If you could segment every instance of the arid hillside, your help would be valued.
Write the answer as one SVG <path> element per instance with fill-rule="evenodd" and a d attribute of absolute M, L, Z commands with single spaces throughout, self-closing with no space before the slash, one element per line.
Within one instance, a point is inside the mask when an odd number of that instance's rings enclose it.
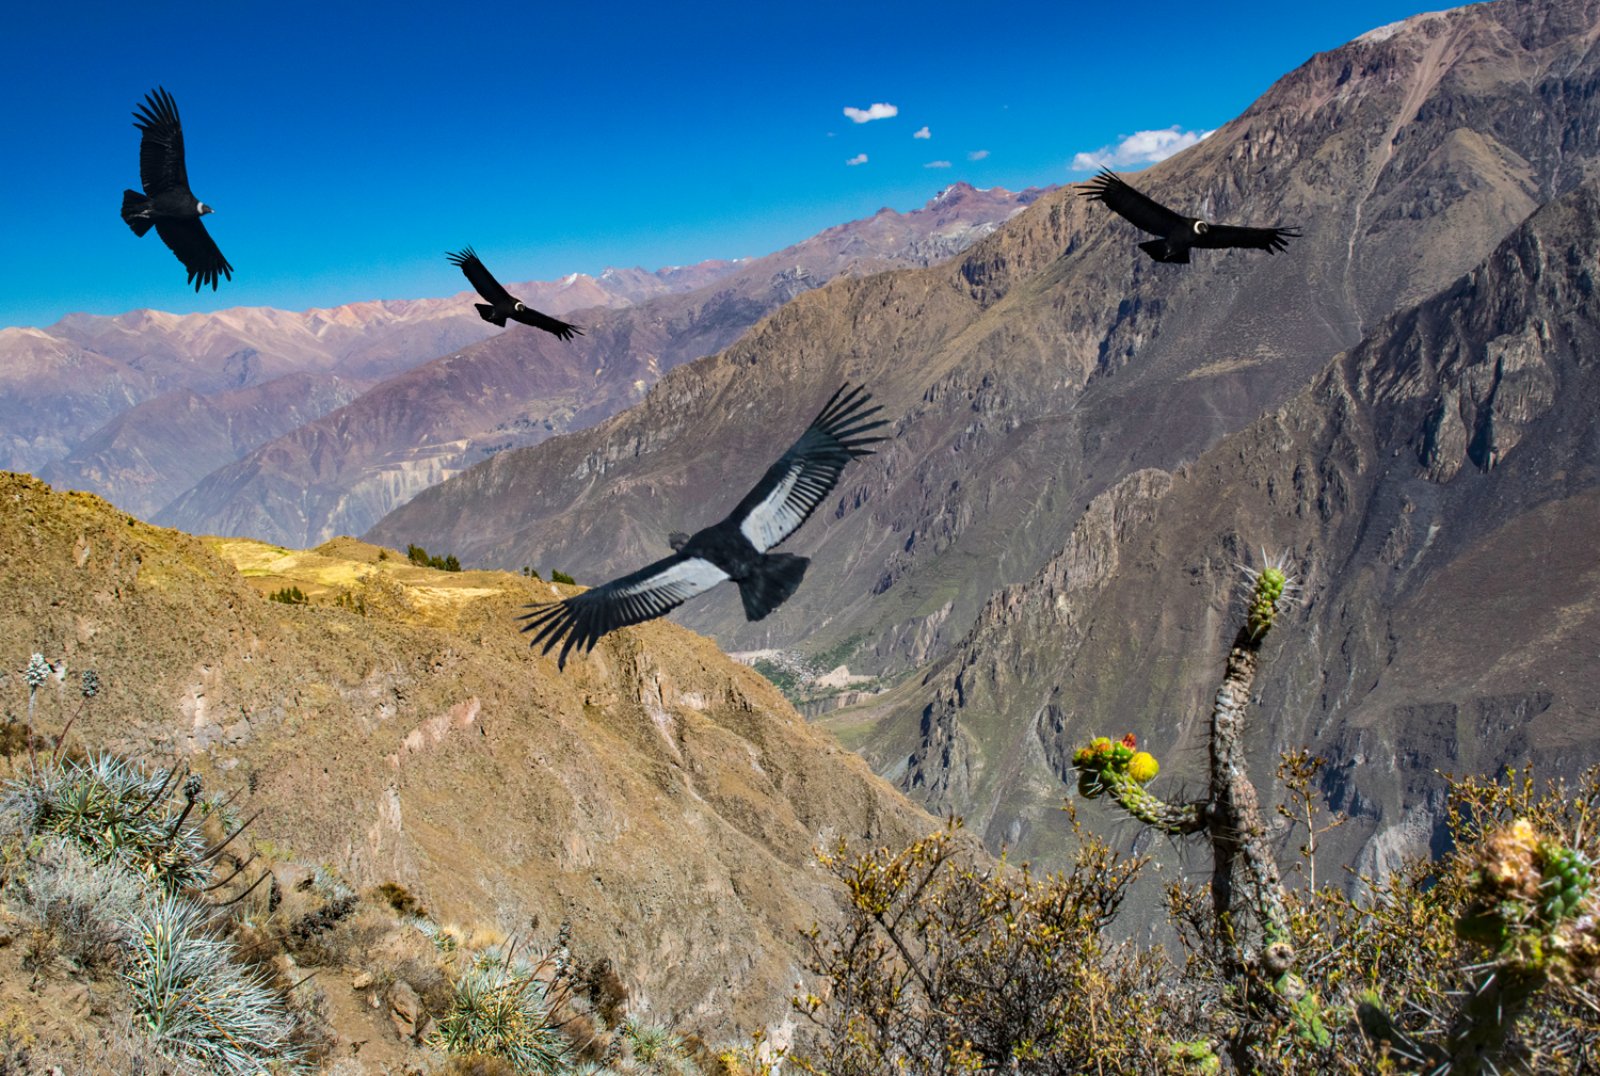
<path fill-rule="evenodd" d="M 371 531 L 374 540 L 449 547 L 475 566 L 553 565 L 595 582 L 667 552 L 666 535 L 719 519 L 842 380 L 865 382 L 896 421 L 893 442 L 849 472 L 835 500 L 790 545 L 817 560 L 797 598 L 760 624 L 746 624 L 735 600 L 696 603 L 681 618 L 734 651 L 767 647 L 846 652 L 853 671 L 904 673 L 949 650 L 999 587 L 1033 577 L 1095 497 L 1143 467 L 1175 468 L 1285 402 L 1388 316 L 1421 300 L 1475 267 L 1538 206 L 1578 184 L 1600 154 L 1600 5 L 1591 0 L 1486 4 L 1420 17 L 1310 59 L 1202 143 L 1138 175 L 1141 190 L 1216 220 L 1300 226 L 1306 234 L 1282 253 L 1203 251 L 1187 266 L 1156 265 L 1137 249 L 1138 231 L 1070 188 L 1050 192 L 958 258 L 932 267 L 839 281 L 798 297 L 722 353 L 669 373 L 643 403 L 590 430 L 503 454 L 427 491 Z"/>
<path fill-rule="evenodd" d="M 34 650 L 73 672 L 97 669 L 105 689 L 74 738 L 156 764 L 182 757 L 213 786 L 253 788 L 242 802 L 263 812 L 251 831 L 283 863 L 332 866 L 359 888 L 397 881 L 445 920 L 514 932 L 532 921 L 573 924 L 574 949 L 587 959 L 610 958 L 642 1012 L 721 1034 L 784 1020 L 802 928 L 831 911 L 834 899 L 812 857 L 814 845 L 842 836 L 900 841 L 932 822 L 823 731 L 807 725 L 763 678 L 721 656 L 713 644 L 669 623 L 618 633 L 566 674 L 528 652 L 512 618 L 520 604 L 557 594 L 553 585 L 498 572 L 444 572 L 410 565 L 402 554 L 346 539 L 303 553 L 245 540 L 204 540 L 139 522 L 89 494 L 56 493 L 30 476 L 0 475 L 0 540 L 9 564 L 0 585 L 0 636 L 11 650 L 4 665 L 19 670 Z M 55 721 L 71 683 L 47 682 L 38 708 L 41 721 Z M 287 605 L 266 596 L 294 586 L 310 604 Z M 20 722 L 21 676 L 3 682 Z"/>

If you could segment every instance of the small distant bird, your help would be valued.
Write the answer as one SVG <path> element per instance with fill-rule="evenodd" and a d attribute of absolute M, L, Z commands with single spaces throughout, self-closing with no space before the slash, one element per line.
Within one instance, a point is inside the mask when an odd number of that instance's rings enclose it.
<path fill-rule="evenodd" d="M 231 280 L 232 269 L 199 219 L 214 209 L 196 198 L 190 190 L 186 171 L 183 135 L 175 102 L 165 88 L 157 87 L 135 111 L 135 126 L 141 130 L 140 171 L 144 195 L 125 189 L 120 216 L 140 238 L 152 227 L 188 270 L 188 280 L 198 292 L 205 283 L 216 289 L 221 275 Z"/>
<path fill-rule="evenodd" d="M 1121 216 L 1143 230 L 1162 237 L 1138 244 L 1155 261 L 1188 264 L 1190 249 L 1251 248 L 1273 253 L 1286 249 L 1288 239 L 1301 237 L 1299 231 L 1282 228 L 1255 228 L 1215 224 L 1177 213 L 1138 191 L 1106 169 L 1081 186 L 1080 195 L 1100 200 Z"/>
<path fill-rule="evenodd" d="M 592 650 L 599 638 L 610 631 L 661 616 L 689 599 L 730 578 L 738 585 L 748 621 L 760 621 L 791 596 L 801 582 L 810 560 L 800 555 L 767 552 L 794 533 L 830 493 L 849 461 L 873 453 L 865 446 L 886 438 L 862 435 L 886 425 L 886 420 L 869 421 L 882 407 L 865 407 L 871 398 L 863 387 L 845 384 L 832 397 L 802 435 L 724 520 L 689 537 L 677 532 L 668 538 L 675 554 L 604 585 L 557 602 L 534 604 L 521 631 L 536 632 L 529 646 L 543 645 L 543 654 L 564 641 L 557 662 L 561 669 L 574 646 Z"/>
<path fill-rule="evenodd" d="M 514 297 L 490 274 L 472 248 L 468 247 L 460 252 L 447 254 L 447 259 L 459 267 L 477 291 L 489 304 L 474 304 L 483 320 L 503 328 L 508 318 L 548 332 L 563 340 L 569 340 L 575 335 L 584 334 L 581 328 L 530 308 Z"/>

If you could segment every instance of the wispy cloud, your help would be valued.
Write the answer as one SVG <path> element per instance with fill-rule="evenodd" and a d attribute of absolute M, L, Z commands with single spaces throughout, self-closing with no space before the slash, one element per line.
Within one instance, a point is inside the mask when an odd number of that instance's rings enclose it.
<path fill-rule="evenodd" d="M 867 163 L 869 158 L 867 154 L 863 152 L 849 159 L 845 162 L 847 166 L 855 166 Z"/>
<path fill-rule="evenodd" d="M 876 120 L 894 117 L 898 114 L 898 107 L 887 103 L 875 103 L 866 109 L 847 107 L 843 108 L 843 114 L 856 123 L 861 124 Z"/>
<path fill-rule="evenodd" d="M 947 160 L 935 160 L 926 163 L 923 167 L 936 169 L 949 168 L 953 165 Z"/>
<path fill-rule="evenodd" d="M 913 134 L 912 138 L 919 139 L 930 139 L 931 135 L 929 127 L 925 125 Z"/>
<path fill-rule="evenodd" d="M 1108 145 L 1091 152 L 1079 152 L 1073 158 L 1069 168 L 1079 171 L 1135 165 L 1143 166 L 1157 163 L 1197 143 L 1211 134 L 1212 130 L 1197 131 L 1183 130 L 1178 124 L 1168 128 L 1135 132 L 1113 145 Z"/>
<path fill-rule="evenodd" d="M 968 161 L 979 161 L 985 159 L 990 155 L 990 151 L 986 149 L 979 149 L 981 150 L 972 151 L 967 154 Z"/>

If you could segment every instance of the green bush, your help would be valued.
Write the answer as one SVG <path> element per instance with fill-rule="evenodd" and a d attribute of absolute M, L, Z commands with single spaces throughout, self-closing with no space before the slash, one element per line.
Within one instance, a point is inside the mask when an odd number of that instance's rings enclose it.
<path fill-rule="evenodd" d="M 201 791 L 198 776 L 179 782 L 176 771 L 160 771 L 148 776 L 136 765 L 106 753 L 80 760 L 68 758 L 41 760 L 32 772 L 9 783 L 0 804 L 0 815 L 14 816 L 25 836 L 56 836 L 71 842 L 92 861 L 117 864 L 173 893 L 202 884 L 211 871 L 202 858 L 206 842 L 190 815 Z"/>
<path fill-rule="evenodd" d="M 575 585 L 575 579 L 566 573 L 558 570 L 552 570 L 550 576 L 551 582 L 570 585 Z"/>
<path fill-rule="evenodd" d="M 571 1051 L 552 1012 L 553 1005 L 536 966 L 495 951 L 475 959 L 467 971 L 456 981 L 449 1010 L 439 1021 L 428 1041 L 451 1054 L 477 1054 L 500 1058 L 521 1076 L 554 1076 L 568 1072 Z"/>
<path fill-rule="evenodd" d="M 443 571 L 458 572 L 462 570 L 460 563 L 456 556 L 452 554 L 446 556 L 430 555 L 425 548 L 415 544 L 409 544 L 407 548 L 407 557 L 410 562 L 419 566 L 432 568 Z"/>
<path fill-rule="evenodd" d="M 309 604 L 309 597 L 296 586 L 290 586 L 271 593 L 269 599 L 280 603 L 292 605 L 302 605 Z"/>
<path fill-rule="evenodd" d="M 751 666 L 788 697 L 802 684 L 800 678 L 793 670 L 766 659 L 757 659 Z"/>

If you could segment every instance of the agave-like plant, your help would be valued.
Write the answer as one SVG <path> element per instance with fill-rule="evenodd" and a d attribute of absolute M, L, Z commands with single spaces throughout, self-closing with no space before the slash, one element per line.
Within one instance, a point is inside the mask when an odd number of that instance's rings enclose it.
<path fill-rule="evenodd" d="M 10 782 L 0 803 L 0 814 L 14 814 L 27 835 L 56 835 L 76 844 L 85 854 L 100 862 L 114 862 L 174 893 L 203 883 L 210 871 L 205 840 L 188 816 L 198 792 L 193 778 L 179 787 L 177 771 L 165 770 L 147 774 L 136 764 L 105 753 L 81 761 L 69 758 L 44 759 L 23 776 Z"/>
<path fill-rule="evenodd" d="M 631 1018 L 622 1025 L 621 1032 L 633 1061 L 639 1064 L 645 1072 L 671 1074 L 683 1072 L 687 1059 L 684 1040 L 662 1024 Z"/>
<path fill-rule="evenodd" d="M 290 1038 L 295 1024 L 277 995 L 258 977 L 246 971 L 234 960 L 234 945 L 210 931 L 211 909 L 185 898 L 166 894 L 141 910 L 127 925 L 134 947 L 125 976 L 134 996 L 135 1008 L 159 1051 L 174 1059 L 223 1076 L 252 1076 L 275 1064 L 278 1071 L 304 1072 L 303 1055 Z"/>
<path fill-rule="evenodd" d="M 478 957 L 455 984 L 450 1010 L 440 1019 L 429 1043 L 452 1054 L 478 1053 L 503 1058 L 517 1073 L 532 1076 L 553 1076 L 569 1072 L 570 1050 L 553 1017 L 547 985 L 537 977 L 535 966 L 498 949 Z"/>

